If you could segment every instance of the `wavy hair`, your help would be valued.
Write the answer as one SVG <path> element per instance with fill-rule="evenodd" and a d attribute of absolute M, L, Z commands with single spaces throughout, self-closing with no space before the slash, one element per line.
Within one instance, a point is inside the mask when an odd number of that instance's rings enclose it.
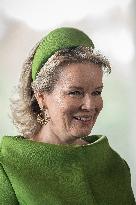
<path fill-rule="evenodd" d="M 24 63 L 18 86 L 16 92 L 18 98 L 12 98 L 10 108 L 11 106 L 11 111 L 13 123 L 17 128 L 20 134 L 27 138 L 31 138 L 39 132 L 42 126 L 37 122 L 37 115 L 41 112 L 37 101 L 35 97 L 35 93 L 40 92 L 47 92 L 49 95 L 53 90 L 55 85 L 59 78 L 59 73 L 63 71 L 67 65 L 75 63 L 91 63 L 98 64 L 104 73 L 111 73 L 111 68 L 110 63 L 107 58 L 98 52 L 91 48 L 87 47 L 81 46 L 74 48 L 69 48 L 60 50 L 50 57 L 46 63 L 42 67 L 37 75 L 35 80 L 32 82 L 32 74 L 31 67 L 33 61 L 34 55 L 39 44 L 39 42 Z"/>

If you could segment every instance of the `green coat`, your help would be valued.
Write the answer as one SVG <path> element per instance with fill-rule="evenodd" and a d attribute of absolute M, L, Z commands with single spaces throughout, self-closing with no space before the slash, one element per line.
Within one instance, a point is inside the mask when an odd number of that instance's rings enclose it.
<path fill-rule="evenodd" d="M 7 136 L 2 139 L 1 146 L 0 163 L 1 161 L 0 172 L 0 205 L 14 205 L 18 204 L 23 205 L 136 205 L 131 187 L 131 179 L 129 167 L 123 159 L 113 150 L 111 148 L 106 137 L 93 135 L 83 139 L 90 143 L 87 145 L 81 145 L 51 144 L 33 141 L 31 141 L 22 137 L 11 137 Z"/>

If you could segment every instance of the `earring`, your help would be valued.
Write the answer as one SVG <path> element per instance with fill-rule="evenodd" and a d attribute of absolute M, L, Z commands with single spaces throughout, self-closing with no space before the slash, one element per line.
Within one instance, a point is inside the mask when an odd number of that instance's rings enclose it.
<path fill-rule="evenodd" d="M 37 116 L 37 122 L 42 125 L 45 125 L 49 122 L 50 118 L 50 116 L 49 118 L 46 112 L 47 108 L 46 110 L 43 105 L 40 109 L 41 111 Z"/>

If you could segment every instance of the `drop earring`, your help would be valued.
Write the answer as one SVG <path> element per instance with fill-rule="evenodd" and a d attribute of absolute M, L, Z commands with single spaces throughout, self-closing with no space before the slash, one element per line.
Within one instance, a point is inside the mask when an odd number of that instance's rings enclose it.
<path fill-rule="evenodd" d="M 40 111 L 41 111 L 37 116 L 37 122 L 42 125 L 45 125 L 49 122 L 50 118 L 50 116 L 49 118 L 46 111 L 48 110 L 44 108 L 44 106 L 42 106 L 41 108 L 40 106 Z"/>

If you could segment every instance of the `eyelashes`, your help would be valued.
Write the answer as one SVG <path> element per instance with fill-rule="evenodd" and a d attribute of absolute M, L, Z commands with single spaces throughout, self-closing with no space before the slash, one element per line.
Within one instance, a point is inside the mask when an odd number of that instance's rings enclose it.
<path fill-rule="evenodd" d="M 83 92 L 79 91 L 73 91 L 69 93 L 69 95 L 78 96 L 83 96 Z"/>
<path fill-rule="evenodd" d="M 101 95 L 102 91 L 96 91 L 91 94 L 95 96 Z"/>
<path fill-rule="evenodd" d="M 74 96 L 84 96 L 85 95 L 84 92 L 78 91 L 73 91 L 69 92 L 69 95 Z M 92 91 L 92 96 L 97 96 L 101 95 L 102 91 L 94 91 L 93 93 Z"/>

